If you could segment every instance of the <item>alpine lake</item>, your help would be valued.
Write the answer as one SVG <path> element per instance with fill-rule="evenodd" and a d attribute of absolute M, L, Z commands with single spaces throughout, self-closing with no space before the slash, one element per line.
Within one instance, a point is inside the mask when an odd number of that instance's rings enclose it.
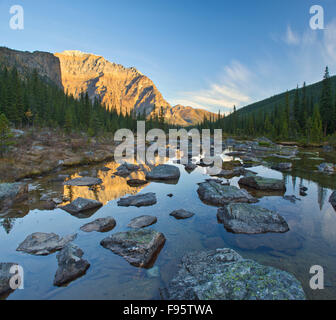
<path fill-rule="evenodd" d="M 336 211 L 329 202 L 330 195 L 336 188 L 336 175 L 318 171 L 317 166 L 322 163 L 336 163 L 336 152 L 324 152 L 320 149 L 298 149 L 297 155 L 289 160 L 266 156 L 258 163 L 249 164 L 248 169 L 264 177 L 284 179 L 286 187 L 286 192 L 275 193 L 247 190 L 254 196 L 258 198 L 260 206 L 277 212 L 287 221 L 290 231 L 281 234 L 271 233 L 254 235 L 236 234 L 227 231 L 217 218 L 217 207 L 207 205 L 200 200 L 197 191 L 199 183 L 211 178 L 207 173 L 207 168 L 199 166 L 190 174 L 175 159 L 168 162 L 178 167 L 181 173 L 179 180 L 172 183 L 149 182 L 141 187 L 132 187 L 126 183 L 128 178 L 114 175 L 119 165 L 113 161 L 99 164 L 70 168 L 47 175 L 25 180 L 29 185 L 29 200 L 16 205 L 0 217 L 0 262 L 16 262 L 24 268 L 24 288 L 1 298 L 10 300 L 39 299 L 102 299 L 141 300 L 160 299 L 160 288 L 165 288 L 176 273 L 182 256 L 191 251 L 200 251 L 208 249 L 232 248 L 245 258 L 254 260 L 261 264 L 274 267 L 292 273 L 301 283 L 308 299 L 336 299 Z M 102 247 L 100 243 L 107 235 L 129 230 L 128 225 L 132 219 L 142 215 L 151 215 L 157 217 L 157 222 L 149 228 L 162 232 L 166 239 L 166 243 L 156 258 L 154 265 L 150 269 L 138 268 L 133 266 L 120 256 Z M 62 287 L 54 287 L 53 281 L 57 267 L 56 253 L 46 256 L 35 256 L 15 251 L 19 244 L 29 235 L 36 232 L 54 233 L 62 236 L 77 233 L 77 237 L 74 241 L 84 252 L 84 258 L 90 263 L 90 267 L 83 276 Z M 63 206 L 79 197 L 101 201 L 104 205 L 99 210 L 73 215 L 59 208 L 52 210 L 45 210 L 43 196 L 65 199 Z M 157 204 L 146 207 L 119 207 L 116 202 L 122 197 L 151 192 L 156 193 Z M 81 231 L 80 227 L 96 219 L 112 216 L 116 221 L 116 226 L 112 231 L 105 233 L 94 232 L 86 233 Z M 70 179 L 84 176 L 101 178 L 102 184 L 93 188 L 62 185 L 64 181 L 55 178 L 60 175 L 68 175 Z M 323 290 L 312 290 L 308 284 L 312 276 L 309 272 L 313 265 L 323 266 L 325 287 Z M 184 209 L 196 214 L 187 220 L 178 220 L 170 215 L 171 211 Z M 271 169 L 271 162 L 290 162 L 294 165 L 290 171 L 280 171 Z M 242 158 L 226 155 L 234 150 L 231 146 L 222 153 L 223 162 L 241 161 L 244 165 Z M 237 187 L 240 175 L 221 179 Z M 145 179 L 145 173 L 141 171 L 132 173 L 132 179 Z M 308 188 L 303 196 L 300 187 Z"/>

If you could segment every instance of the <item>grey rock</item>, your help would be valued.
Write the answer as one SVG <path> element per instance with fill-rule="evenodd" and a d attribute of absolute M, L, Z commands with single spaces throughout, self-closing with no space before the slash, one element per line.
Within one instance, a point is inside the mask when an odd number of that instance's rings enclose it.
<path fill-rule="evenodd" d="M 331 203 L 335 210 L 336 210 L 336 191 L 334 191 L 331 195 L 329 201 Z"/>
<path fill-rule="evenodd" d="M 219 181 L 213 180 L 209 180 L 199 184 L 199 187 L 197 191 L 200 198 L 205 203 L 217 206 L 222 206 L 232 202 L 251 203 L 255 203 L 259 201 L 252 196 L 245 190 L 240 189 L 234 186 L 222 185 Z"/>
<path fill-rule="evenodd" d="M 183 209 L 179 209 L 181 210 L 176 210 L 171 213 L 170 212 L 170 216 L 172 216 L 179 220 L 183 219 L 187 219 L 193 217 L 195 214 L 191 212 L 187 211 Z"/>
<path fill-rule="evenodd" d="M 88 187 L 102 184 L 102 180 L 98 178 L 88 177 L 81 177 L 83 178 L 78 178 L 64 182 L 63 185 L 70 186 L 88 186 Z"/>
<path fill-rule="evenodd" d="M 116 226 L 116 222 L 114 218 L 110 217 L 105 217 L 107 218 L 100 218 L 93 221 L 82 226 L 80 229 L 85 232 L 94 232 L 92 231 L 101 232 L 107 232 L 112 230 Z"/>
<path fill-rule="evenodd" d="M 232 152 L 226 153 L 227 156 L 234 157 L 238 157 L 243 156 L 247 153 L 243 151 L 234 151 Z"/>
<path fill-rule="evenodd" d="M 107 172 L 111 170 L 111 169 L 107 167 L 104 167 L 100 169 L 100 171 L 105 172 Z"/>
<path fill-rule="evenodd" d="M 52 233 L 41 233 L 37 232 L 39 233 L 34 233 L 30 235 L 21 243 L 17 249 L 17 251 L 26 253 L 34 255 L 48 255 L 60 250 L 66 246 L 70 242 L 74 240 L 77 236 L 77 234 L 70 235 L 62 238 L 56 234 Z"/>
<path fill-rule="evenodd" d="M 332 152 L 333 151 L 333 147 L 329 145 L 325 145 L 324 147 L 323 145 L 323 152 Z"/>
<path fill-rule="evenodd" d="M 169 300 L 305 300 L 305 295 L 303 289 L 299 281 L 292 275 L 286 272 L 270 267 L 261 265 L 252 260 L 245 260 L 237 253 L 231 249 L 216 249 L 218 250 L 189 253 L 182 258 L 181 266 L 177 274 L 165 291 L 165 298 Z"/>
<path fill-rule="evenodd" d="M 169 180 L 178 180 L 180 177 L 180 171 L 178 167 L 170 165 L 160 165 L 152 169 L 152 171 L 147 173 L 146 175 L 146 179 L 149 180 L 159 180 L 157 181 L 164 180 L 162 181 Z"/>
<path fill-rule="evenodd" d="M 282 162 L 284 163 L 278 163 L 273 165 L 271 168 L 275 170 L 283 171 L 292 169 L 292 163 L 286 162 Z"/>
<path fill-rule="evenodd" d="M 334 165 L 331 163 L 323 163 L 319 165 L 318 168 L 319 171 L 325 173 L 334 173 L 335 169 L 334 170 Z"/>
<path fill-rule="evenodd" d="M 217 217 L 220 222 L 223 223 L 226 229 L 234 233 L 253 234 L 259 234 L 271 232 L 278 233 L 284 233 L 290 230 L 283 217 L 273 211 L 254 205 L 243 203 L 234 203 L 218 209 Z"/>
<path fill-rule="evenodd" d="M 136 229 L 143 228 L 154 224 L 157 222 L 157 218 L 155 216 L 143 215 L 144 216 L 140 216 L 133 219 L 131 221 L 128 225 L 128 227 Z"/>
<path fill-rule="evenodd" d="M 65 285 L 78 278 L 85 274 L 90 265 L 87 260 L 81 259 L 84 253 L 79 247 L 75 245 L 70 243 L 63 248 L 57 255 L 58 264 L 58 268 L 55 275 L 54 284 L 56 286 L 60 286 Z"/>
<path fill-rule="evenodd" d="M 53 198 L 52 201 L 57 205 L 59 205 L 63 203 L 63 200 L 58 198 Z"/>
<path fill-rule="evenodd" d="M 105 248 L 121 256 L 132 265 L 137 267 L 148 268 L 152 267 L 158 254 L 164 245 L 166 239 L 162 233 L 149 229 L 137 229 L 126 232 L 123 232 L 112 235 L 102 240 L 101 245 Z"/>
<path fill-rule="evenodd" d="M 0 183 L 0 210 L 4 210 L 10 208 L 13 204 L 14 202 L 19 201 L 26 199 L 27 199 L 28 195 L 28 184 L 22 183 Z"/>
<path fill-rule="evenodd" d="M 283 180 L 268 178 L 257 176 L 250 176 L 248 177 L 244 177 L 239 180 L 239 185 L 247 186 L 248 187 L 259 190 L 281 191 L 283 191 L 287 190 L 286 189 L 285 184 Z"/>
<path fill-rule="evenodd" d="M 49 201 L 43 201 L 42 208 L 42 210 L 52 211 L 53 210 L 56 208 L 56 204 L 51 200 L 47 200 Z"/>
<path fill-rule="evenodd" d="M 149 206 L 153 205 L 157 203 L 157 201 L 155 193 L 145 193 L 147 194 L 142 194 L 128 197 L 122 198 L 117 202 L 118 204 L 118 206 L 122 206 L 126 207 L 133 206 L 140 207 L 145 206 Z"/>
<path fill-rule="evenodd" d="M 287 195 L 283 197 L 284 199 L 293 203 L 296 203 L 296 201 L 300 201 L 302 200 L 298 198 L 294 195 Z"/>
<path fill-rule="evenodd" d="M 127 184 L 132 187 L 137 187 L 142 186 L 148 184 L 148 181 L 144 180 L 136 179 L 131 179 L 127 181 Z"/>
<path fill-rule="evenodd" d="M 136 165 L 125 162 L 117 168 L 117 171 L 113 174 L 115 175 L 123 177 L 127 177 L 129 175 L 133 172 L 139 171 L 140 169 L 140 167 Z"/>
<path fill-rule="evenodd" d="M 80 213 L 86 211 L 100 208 L 103 204 L 101 202 L 94 200 L 82 198 L 79 197 L 71 203 L 67 205 L 60 207 L 61 209 L 66 211 L 72 214 Z"/>
<path fill-rule="evenodd" d="M 13 275 L 13 274 L 10 273 L 10 269 L 17 264 L 13 263 L 0 263 L 0 297 L 13 291 L 11 287 L 10 286 L 10 280 Z"/>
<path fill-rule="evenodd" d="M 193 172 L 197 167 L 197 165 L 192 163 L 189 163 L 184 166 L 186 171 L 189 173 Z"/>

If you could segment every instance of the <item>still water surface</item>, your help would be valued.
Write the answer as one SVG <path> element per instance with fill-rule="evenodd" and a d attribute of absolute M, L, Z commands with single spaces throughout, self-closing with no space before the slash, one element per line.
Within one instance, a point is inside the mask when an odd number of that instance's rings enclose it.
<path fill-rule="evenodd" d="M 284 199 L 282 195 L 270 195 L 256 194 L 260 199 L 259 205 L 276 211 L 286 219 L 290 228 L 287 234 L 237 235 L 228 232 L 216 219 L 217 208 L 203 204 L 197 194 L 197 184 L 208 178 L 204 168 L 198 168 L 189 175 L 180 164 L 181 178 L 177 184 L 152 183 L 140 188 L 132 188 L 126 184 L 126 179 L 112 175 L 118 166 L 115 162 L 67 170 L 74 177 L 81 175 L 97 176 L 103 180 L 102 186 L 93 191 L 86 187 L 63 187 L 61 182 L 49 182 L 56 174 L 30 181 L 30 204 L 13 209 L 7 216 L 0 217 L 0 262 L 18 262 L 24 269 L 24 290 L 17 290 L 6 299 L 160 299 L 159 288 L 165 287 L 177 271 L 180 258 L 189 251 L 229 247 L 234 249 L 244 257 L 253 259 L 262 264 L 269 265 L 292 273 L 300 280 L 309 299 L 336 299 L 336 212 L 328 201 L 332 191 L 336 187 L 335 176 L 325 176 L 314 171 L 315 161 L 311 155 L 302 153 L 292 173 L 286 174 L 261 166 L 250 168 L 262 176 L 285 179 L 287 188 L 286 195 L 294 195 L 301 200 L 294 203 Z M 57 266 L 56 254 L 44 257 L 38 257 L 16 252 L 16 247 L 32 232 L 52 232 L 62 236 L 78 232 L 78 237 L 74 242 L 85 252 L 84 258 L 92 264 L 86 275 L 62 288 L 54 287 L 53 281 Z M 100 241 L 109 234 L 128 230 L 127 226 L 131 219 L 141 215 L 156 215 L 158 222 L 150 227 L 163 233 L 167 240 L 152 269 L 146 270 L 131 266 L 125 260 L 100 246 Z M 74 216 L 60 209 L 52 211 L 38 210 L 41 204 L 37 199 L 45 193 L 58 197 L 63 194 L 72 199 L 79 197 L 96 199 L 104 203 L 103 207 L 94 213 L 78 216 Z M 126 195 L 155 191 L 158 201 L 153 207 L 132 208 L 117 207 L 117 200 Z M 85 233 L 79 230 L 81 226 L 98 218 L 112 216 L 117 222 L 116 228 L 109 233 Z M 309 288 L 310 268 L 314 265 L 324 266 L 325 276 L 325 290 L 314 291 Z M 181 208 L 194 212 L 196 216 L 187 220 L 176 220 L 168 213 Z M 307 197 L 301 197 L 298 192 L 301 185 L 308 187 Z M 112 169 L 108 173 L 98 170 L 105 165 Z M 133 178 L 144 179 L 144 173 L 133 174 Z M 235 177 L 231 181 L 231 185 L 237 185 L 239 178 Z M 168 194 L 174 195 L 171 199 Z"/>

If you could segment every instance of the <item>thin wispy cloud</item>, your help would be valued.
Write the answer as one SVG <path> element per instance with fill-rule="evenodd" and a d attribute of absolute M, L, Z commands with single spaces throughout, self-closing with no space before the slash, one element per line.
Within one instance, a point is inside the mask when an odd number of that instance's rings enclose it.
<path fill-rule="evenodd" d="M 207 88 L 203 90 L 187 92 L 181 92 L 177 95 L 181 98 L 175 98 L 173 102 L 177 104 L 182 104 L 201 108 L 205 108 L 211 111 L 216 112 L 220 110 L 227 113 L 231 111 L 234 105 L 239 106 L 246 104 L 250 101 L 249 95 L 241 90 L 242 84 L 246 84 L 250 82 L 251 78 L 251 73 L 247 68 L 237 61 L 233 61 L 229 66 L 224 67 L 223 72 L 218 76 L 218 80 L 215 82 L 210 82 Z"/>
<path fill-rule="evenodd" d="M 285 42 L 289 45 L 298 45 L 300 43 L 300 39 L 298 35 L 293 31 L 290 25 L 288 25 L 286 34 L 284 38 Z"/>
<path fill-rule="evenodd" d="M 309 28 L 301 34 L 292 32 L 296 34 L 297 42 L 295 47 L 292 47 L 286 40 L 285 42 L 288 46 L 288 60 L 292 65 L 292 72 L 296 71 L 298 76 L 297 81 L 301 80 L 311 79 L 313 81 L 317 81 L 321 79 L 325 66 L 328 65 L 332 73 L 335 73 L 336 67 L 336 20 L 333 20 L 325 26 L 325 30 L 313 30 Z"/>

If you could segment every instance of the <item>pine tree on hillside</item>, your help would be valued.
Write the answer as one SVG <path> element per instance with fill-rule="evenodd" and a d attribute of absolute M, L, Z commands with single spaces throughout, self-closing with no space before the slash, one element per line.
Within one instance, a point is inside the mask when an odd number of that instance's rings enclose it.
<path fill-rule="evenodd" d="M 323 81 L 322 86 L 322 92 L 320 100 L 320 106 L 323 128 L 324 136 L 328 136 L 327 135 L 332 133 L 335 129 L 335 124 L 333 120 L 334 106 L 333 107 L 332 96 L 331 85 L 329 71 L 328 67 L 326 67 Z"/>
<path fill-rule="evenodd" d="M 0 156 L 3 157 L 4 153 L 7 151 L 9 146 L 13 144 L 13 136 L 10 129 L 9 122 L 5 115 L 3 114 L 4 113 L 0 114 Z"/>

